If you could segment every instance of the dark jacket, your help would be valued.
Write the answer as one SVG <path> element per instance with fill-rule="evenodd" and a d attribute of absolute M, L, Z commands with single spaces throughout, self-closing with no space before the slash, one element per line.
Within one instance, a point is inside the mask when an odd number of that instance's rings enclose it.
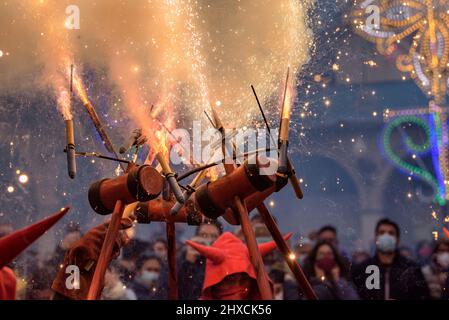
<path fill-rule="evenodd" d="M 160 294 L 160 293 L 155 285 L 153 288 L 148 288 L 136 280 L 132 281 L 129 286 L 132 291 L 134 291 L 135 294 L 137 298 L 137 300 L 157 300 L 161 299 Z"/>
<path fill-rule="evenodd" d="M 368 259 L 359 265 L 353 267 L 351 276 L 361 299 L 368 300 L 385 300 L 385 277 L 387 270 L 389 273 L 390 299 L 403 300 L 408 300 L 429 299 L 429 291 L 426 282 L 419 266 L 412 261 L 396 253 L 395 257 L 391 266 L 387 267 L 383 266 L 378 259 L 377 254 L 373 257 Z M 367 278 L 372 274 L 366 272 L 366 268 L 370 265 L 378 266 L 380 274 L 379 278 L 380 289 L 368 289 L 366 283 Z"/>
<path fill-rule="evenodd" d="M 337 282 L 324 281 L 314 278 L 310 281 L 312 286 L 312 287 L 319 300 L 359 300 L 357 293 L 352 284 L 343 278 L 340 278 Z"/>
<path fill-rule="evenodd" d="M 285 280 L 283 284 L 283 300 L 298 300 L 302 299 L 302 293 L 298 286 L 296 282 L 291 280 Z"/>
<path fill-rule="evenodd" d="M 198 300 L 201 295 L 205 271 L 205 259 L 202 255 L 198 257 L 195 263 L 188 262 L 185 258 L 185 252 L 178 259 L 177 267 L 178 287 L 178 298 L 181 300 Z M 165 265 L 161 271 L 158 288 L 161 299 L 168 299 L 168 269 Z"/>

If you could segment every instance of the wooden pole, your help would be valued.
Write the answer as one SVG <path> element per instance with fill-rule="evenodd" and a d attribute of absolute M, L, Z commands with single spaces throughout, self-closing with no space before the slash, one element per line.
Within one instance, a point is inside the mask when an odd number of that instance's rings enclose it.
<path fill-rule="evenodd" d="M 236 196 L 234 199 L 235 206 L 239 215 L 241 226 L 247 245 L 249 253 L 250 258 L 255 270 L 259 290 L 262 300 L 273 300 L 273 296 L 271 288 L 269 282 L 268 276 L 266 272 L 261 254 L 258 248 L 258 246 L 254 232 L 250 223 L 249 216 L 246 206 L 239 197 Z"/>
<path fill-rule="evenodd" d="M 102 246 L 99 258 L 97 263 L 92 281 L 87 296 L 87 300 L 97 300 L 101 292 L 102 285 L 104 277 L 112 252 L 114 245 L 116 241 L 119 230 L 124 208 L 124 206 L 121 200 L 118 200 L 115 205 L 106 235 Z"/>
<path fill-rule="evenodd" d="M 178 281 L 177 277 L 176 254 L 176 241 L 175 226 L 174 222 L 167 222 L 166 225 L 167 242 L 168 248 L 168 256 L 167 254 L 168 260 L 169 271 L 168 288 L 168 296 L 170 300 L 178 300 Z"/>
<path fill-rule="evenodd" d="M 99 297 L 106 270 L 108 266 L 109 261 L 111 257 L 113 248 L 118 235 L 123 214 L 125 207 L 121 200 L 118 200 L 115 205 L 112 215 L 99 256 L 92 281 L 87 296 L 87 300 L 95 300 Z M 126 173 L 132 170 L 137 164 L 130 162 L 126 169 Z"/>
<path fill-rule="evenodd" d="M 269 231 L 277 246 L 283 254 L 284 258 L 290 269 L 295 277 L 296 281 L 303 291 L 305 296 L 309 300 L 317 300 L 317 297 L 313 289 L 305 275 L 301 267 L 296 260 L 291 258 L 292 251 L 290 249 L 287 243 L 283 237 L 276 223 L 265 204 L 263 203 L 257 207 L 257 208 L 263 219 Z"/>
<path fill-rule="evenodd" d="M 237 211 L 238 217 L 246 242 L 251 262 L 255 270 L 259 292 L 262 300 L 273 300 L 273 295 L 268 276 L 266 272 L 261 254 L 259 250 L 254 231 L 250 223 L 248 210 L 244 202 L 237 196 L 234 197 L 234 206 Z M 223 164 L 226 174 L 229 174 L 235 170 L 235 163 L 232 161 L 227 161 L 230 157 L 233 161 L 232 154 L 229 158 L 227 145 L 225 138 L 226 136 L 225 130 L 218 116 L 213 107 L 211 110 L 214 120 L 213 125 L 220 133 L 222 137 Z M 235 151 L 235 146 L 234 145 L 231 150 L 233 154 Z"/>

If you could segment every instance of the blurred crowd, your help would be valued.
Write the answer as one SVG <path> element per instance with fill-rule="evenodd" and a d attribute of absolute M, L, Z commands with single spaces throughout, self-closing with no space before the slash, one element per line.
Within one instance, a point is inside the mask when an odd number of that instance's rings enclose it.
<path fill-rule="evenodd" d="M 401 242 L 401 229 L 395 222 L 388 219 L 381 219 L 373 228 L 374 239 L 372 252 L 357 250 L 351 253 L 340 246 L 337 229 L 329 224 L 290 243 L 295 258 L 302 267 L 319 299 L 334 300 L 363 299 L 385 300 L 392 299 L 448 299 L 449 240 L 421 241 L 414 251 Z M 107 269 L 102 299 L 109 300 L 145 300 L 168 299 L 168 277 L 167 254 L 168 250 L 165 238 L 159 237 L 146 241 L 133 237 L 117 259 L 113 260 Z M 65 234 L 52 254 L 44 259 L 40 258 L 35 251 L 29 250 L 13 263 L 12 267 L 18 276 L 18 299 L 50 299 L 52 295 L 51 284 L 63 260 L 66 250 L 82 236 L 78 225 L 72 223 L 66 226 Z M 180 242 L 177 246 L 178 293 L 180 299 L 195 300 L 200 297 L 203 283 L 206 261 L 195 249 Z M 264 263 L 273 285 L 275 300 L 291 300 L 304 299 L 303 295 L 280 252 L 277 250 L 264 257 Z M 205 245 L 211 245 L 224 232 L 220 221 L 211 220 L 199 225 L 190 240 Z M 260 216 L 256 215 L 250 219 L 258 242 L 262 243 L 273 240 Z M 0 225 L 0 237 L 12 231 L 11 225 L 6 224 Z M 235 227 L 234 234 L 244 242 L 243 233 L 239 227 Z"/>

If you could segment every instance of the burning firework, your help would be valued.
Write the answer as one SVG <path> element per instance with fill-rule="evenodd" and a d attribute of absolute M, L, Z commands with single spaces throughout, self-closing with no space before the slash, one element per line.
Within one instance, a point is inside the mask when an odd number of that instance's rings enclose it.
<path fill-rule="evenodd" d="M 288 145 L 288 136 L 290 120 L 291 111 L 291 107 L 293 102 L 293 98 L 294 90 L 289 77 L 289 72 L 288 70 L 285 83 L 285 87 L 284 91 L 282 104 L 280 125 L 279 140 L 279 172 L 286 173 L 288 169 L 287 149 Z"/>

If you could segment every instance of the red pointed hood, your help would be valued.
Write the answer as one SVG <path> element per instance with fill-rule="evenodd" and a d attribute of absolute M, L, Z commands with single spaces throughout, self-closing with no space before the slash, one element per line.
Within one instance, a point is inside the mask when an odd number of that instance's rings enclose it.
<path fill-rule="evenodd" d="M 251 263 L 247 246 L 239 239 L 231 233 L 225 232 L 216 240 L 212 246 L 206 246 L 187 240 L 186 243 L 194 248 L 207 258 L 206 263 L 206 268 L 202 296 L 203 299 L 212 299 L 210 288 L 219 283 L 226 277 L 232 274 L 239 273 L 246 273 L 256 281 L 256 274 L 254 268 Z M 273 241 L 258 245 L 262 255 L 265 255 L 277 248 Z M 288 239 L 292 234 L 288 234 L 285 238 Z"/>
<path fill-rule="evenodd" d="M 4 268 L 0 268 L 0 301 L 5 300 L 15 300 L 16 298 L 16 291 L 17 283 L 14 271 L 7 267 L 2 267 Z"/>
<path fill-rule="evenodd" d="M 42 235 L 65 215 L 70 208 L 66 207 L 59 212 L 34 224 L 14 232 L 1 238 L 0 239 L 0 269 L 9 263 L 31 244 Z"/>

